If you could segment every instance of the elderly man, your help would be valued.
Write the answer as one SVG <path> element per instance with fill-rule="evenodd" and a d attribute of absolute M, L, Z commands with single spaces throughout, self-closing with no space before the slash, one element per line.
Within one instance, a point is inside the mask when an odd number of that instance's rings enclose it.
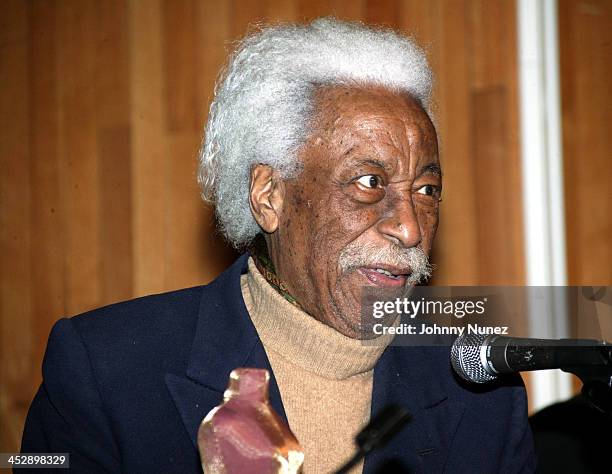
<path fill-rule="evenodd" d="M 388 445 L 369 456 L 354 472 L 442 472 L 530 472 L 534 461 L 523 386 L 517 384 L 473 391 L 459 383 L 451 373 L 448 349 L 391 347 L 387 335 L 370 344 L 361 343 L 360 298 L 364 287 L 399 288 L 425 280 L 431 271 L 427 259 L 437 227 L 442 175 L 439 163 L 436 132 L 428 108 L 432 77 L 423 52 L 413 42 L 392 32 L 324 18 L 307 25 L 267 27 L 244 39 L 231 59 L 215 93 L 201 155 L 200 177 L 204 197 L 214 203 L 222 232 L 235 247 L 249 251 L 210 285 L 125 302 L 57 323 L 52 332 L 44 362 L 44 381 L 30 409 L 21 450 L 29 452 L 70 452 L 72 467 L 83 472 L 198 472 L 200 468 L 195 439 L 200 421 L 220 401 L 232 368 L 259 367 L 272 371 L 271 402 L 305 448 L 305 473 L 328 473 L 352 455 L 354 434 L 383 407 L 392 402 L 406 407 L 413 419 Z"/>

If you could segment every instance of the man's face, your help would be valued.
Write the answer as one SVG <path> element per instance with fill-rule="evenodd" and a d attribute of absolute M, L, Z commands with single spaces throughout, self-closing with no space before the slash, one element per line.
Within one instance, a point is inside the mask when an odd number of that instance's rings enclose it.
<path fill-rule="evenodd" d="M 409 97 L 378 88 L 359 88 L 331 87 L 319 90 L 316 97 L 318 106 L 313 133 L 299 153 L 304 168 L 297 178 L 285 181 L 285 190 L 277 231 L 266 236 L 271 256 L 279 275 L 292 294 L 309 314 L 349 337 L 359 337 L 361 291 L 365 286 L 398 287 L 412 284 L 431 248 L 438 221 L 438 207 L 441 185 L 436 132 L 428 116 L 417 102 Z"/>

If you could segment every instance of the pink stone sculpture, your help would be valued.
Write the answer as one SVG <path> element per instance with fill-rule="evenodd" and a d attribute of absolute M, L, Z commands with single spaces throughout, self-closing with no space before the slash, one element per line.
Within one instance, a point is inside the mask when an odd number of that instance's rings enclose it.
<path fill-rule="evenodd" d="M 228 387 L 224 393 L 224 402 L 210 411 L 201 423 L 198 433 L 198 445 L 204 474 L 295 474 L 300 472 L 304 457 L 302 449 L 288 426 L 273 410 L 268 399 L 269 372 L 265 369 L 240 368 L 231 372 Z"/>

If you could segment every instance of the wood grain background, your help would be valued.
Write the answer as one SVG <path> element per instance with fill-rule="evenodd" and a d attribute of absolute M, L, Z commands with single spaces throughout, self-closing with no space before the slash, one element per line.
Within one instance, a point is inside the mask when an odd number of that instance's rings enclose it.
<path fill-rule="evenodd" d="M 612 1 L 586 1 L 560 0 L 559 17 L 561 68 L 563 145 L 566 200 L 568 279 L 569 285 L 612 285 L 612 41 Z"/>
<path fill-rule="evenodd" d="M 209 282 L 237 256 L 215 233 L 213 216 L 200 200 L 195 180 L 196 156 L 216 75 L 232 45 L 253 22 L 307 20 L 324 14 L 388 25 L 413 35 L 427 50 L 437 76 L 436 95 L 445 185 L 440 227 L 433 258 L 438 267 L 436 284 L 520 284 L 524 282 L 518 130 L 515 2 L 510 0 L 356 0 L 232 0 L 214 1 L 176 0 L 4 0 L 0 24 L 0 452 L 18 450 L 25 413 L 40 381 L 41 361 L 50 327 L 57 319 L 126 298 Z M 568 216 L 568 261 L 572 283 L 611 284 L 610 175 L 610 2 L 563 0 L 560 5 Z"/>

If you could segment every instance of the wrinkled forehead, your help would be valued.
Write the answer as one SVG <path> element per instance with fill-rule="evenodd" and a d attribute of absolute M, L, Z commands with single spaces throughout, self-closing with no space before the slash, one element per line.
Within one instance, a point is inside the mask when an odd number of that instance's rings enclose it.
<path fill-rule="evenodd" d="M 302 151 L 302 160 L 308 153 L 308 149 L 323 144 L 333 148 L 333 154 L 338 158 L 357 148 L 364 148 L 380 150 L 385 147 L 391 155 L 408 157 L 414 152 L 426 160 L 438 161 L 437 137 L 435 129 L 428 115 L 419 102 L 407 94 L 393 91 L 380 87 L 362 87 L 330 86 L 318 89 L 315 94 L 315 111 L 310 127 L 312 131 Z"/>
<path fill-rule="evenodd" d="M 314 95 L 315 111 L 311 127 L 313 135 L 329 139 L 332 135 L 348 131 L 355 133 L 373 131 L 383 126 L 387 127 L 391 125 L 407 134 L 412 141 L 435 141 L 437 146 L 437 136 L 434 126 L 427 113 L 419 102 L 408 94 L 396 92 L 382 87 L 370 86 L 355 87 L 343 86 L 326 86 L 318 88 Z"/>

